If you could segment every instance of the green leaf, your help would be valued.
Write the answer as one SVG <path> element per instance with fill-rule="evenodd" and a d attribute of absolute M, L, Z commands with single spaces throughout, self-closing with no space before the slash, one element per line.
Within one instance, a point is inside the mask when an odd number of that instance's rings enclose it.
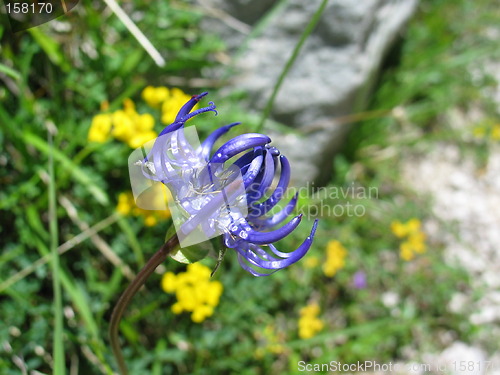
<path fill-rule="evenodd" d="M 70 64 L 66 61 L 65 57 L 59 49 L 60 44 L 58 42 L 42 32 L 39 28 L 32 28 L 27 31 L 31 34 L 38 44 L 45 52 L 51 61 L 51 62 L 60 67 L 63 71 L 68 72 L 70 69 Z"/>
<path fill-rule="evenodd" d="M 21 77 L 20 73 L 9 67 L 1 63 L 0 64 L 0 72 L 5 74 L 16 80 L 19 80 Z"/>

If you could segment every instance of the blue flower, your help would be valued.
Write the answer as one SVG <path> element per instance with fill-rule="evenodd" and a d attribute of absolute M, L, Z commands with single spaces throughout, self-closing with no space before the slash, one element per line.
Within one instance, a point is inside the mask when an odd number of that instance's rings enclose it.
<path fill-rule="evenodd" d="M 270 145 L 271 140 L 267 135 L 252 133 L 239 135 L 230 140 L 214 151 L 214 144 L 223 135 L 240 123 L 233 123 L 215 130 L 196 149 L 187 139 L 184 127 L 186 121 L 201 113 L 213 111 L 217 114 L 216 107 L 211 101 L 207 107 L 192 111 L 194 107 L 207 93 L 194 96 L 181 108 L 173 123 L 163 129 L 143 163 L 143 173 L 146 177 L 163 183 L 168 186 L 176 202 L 184 216 L 184 220 L 178 231 L 178 236 L 186 236 L 199 227 L 208 239 L 222 232 L 225 245 L 237 252 L 240 265 L 254 276 L 265 276 L 290 265 L 301 259 L 311 247 L 317 226 L 317 219 L 313 224 L 310 234 L 297 249 L 291 252 L 281 252 L 273 244 L 289 235 L 300 223 L 302 215 L 298 215 L 277 229 L 272 229 L 284 221 L 291 213 L 297 204 L 297 194 L 276 214 L 268 214 L 284 196 L 290 180 L 290 165 L 286 157 L 280 153 L 278 149 Z M 275 177 L 279 172 L 279 177 L 276 187 L 272 188 Z"/>

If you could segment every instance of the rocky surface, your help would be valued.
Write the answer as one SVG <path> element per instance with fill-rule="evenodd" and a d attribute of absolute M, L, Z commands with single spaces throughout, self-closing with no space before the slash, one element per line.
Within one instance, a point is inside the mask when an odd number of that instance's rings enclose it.
<path fill-rule="evenodd" d="M 405 24 L 414 12 L 418 0 L 337 0 L 330 1 L 316 29 L 304 45 L 300 55 L 286 79 L 276 100 L 272 115 L 273 119 L 298 130 L 299 134 L 282 136 L 275 133 L 273 139 L 292 161 L 294 168 L 293 183 L 300 185 L 313 180 L 320 181 L 328 177 L 331 167 L 332 156 L 342 145 L 348 127 L 334 118 L 363 110 L 367 103 L 367 99 L 384 57 L 404 28 Z M 234 84 L 227 90 L 240 90 L 248 93 L 247 107 L 259 112 L 263 109 L 277 79 L 305 27 L 320 4 L 320 0 L 303 1 L 299 0 L 280 1 L 260 0 L 203 0 L 213 8 L 223 10 L 239 21 L 251 25 L 266 24 L 262 32 L 249 41 L 236 63 L 236 73 Z M 215 19 L 207 22 L 206 27 L 221 34 L 226 41 L 235 49 L 243 43 L 245 35 L 227 23 Z"/>
<path fill-rule="evenodd" d="M 449 374 L 500 375 L 500 350 L 497 345 L 500 339 L 500 145 L 492 143 L 486 165 L 478 165 L 469 153 L 464 153 L 459 143 L 438 143 L 432 152 L 420 157 L 405 157 L 403 164 L 403 178 L 415 190 L 431 196 L 433 201 L 432 210 L 433 216 L 438 220 L 430 220 L 425 224 L 427 233 L 446 245 L 445 254 L 448 262 L 459 265 L 469 272 L 471 283 L 471 293 L 457 291 L 449 303 L 447 308 L 454 312 L 464 314 L 472 324 L 481 326 L 483 334 L 471 345 L 455 342 L 440 354 L 423 355 L 435 366 L 463 361 L 474 363 L 471 368 L 449 367 Z M 451 123 L 466 134 L 472 134 L 472 127 L 485 115 L 477 108 L 466 113 L 452 112 L 448 116 Z M 485 90 L 483 94 L 497 103 L 497 112 L 500 113 L 500 71 L 497 64 L 486 62 L 484 71 L 498 81 L 496 88 Z M 483 347 L 498 348 L 492 353 L 487 353 Z"/>
<path fill-rule="evenodd" d="M 478 361 L 485 365 L 481 368 L 475 365 L 476 371 L 450 369 L 450 374 L 500 374 L 500 351 L 489 358 L 481 346 L 483 341 L 488 346 L 500 339 L 500 272 L 500 148 L 493 149 L 485 168 L 478 168 L 471 158 L 461 154 L 458 144 L 438 144 L 433 152 L 422 157 L 410 157 L 405 160 L 403 169 L 405 181 L 415 190 L 424 194 L 430 194 L 433 201 L 432 213 L 437 220 L 430 220 L 425 223 L 425 228 L 430 237 L 446 245 L 445 256 L 449 264 L 457 264 L 470 272 L 471 292 L 467 293 L 457 291 L 447 306 L 451 311 L 467 315 L 472 324 L 487 327 L 486 336 L 472 346 L 461 343 L 454 343 L 440 355 L 428 354 L 426 362 L 436 365 L 458 361 Z M 486 369 L 486 361 L 495 364 Z M 481 298 L 475 298 L 479 290 Z"/>

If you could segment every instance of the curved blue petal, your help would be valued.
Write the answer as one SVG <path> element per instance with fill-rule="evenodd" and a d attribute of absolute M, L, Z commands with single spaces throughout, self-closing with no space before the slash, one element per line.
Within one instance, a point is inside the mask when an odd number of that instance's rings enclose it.
<path fill-rule="evenodd" d="M 309 250 L 312 244 L 317 226 L 318 220 L 315 220 L 310 234 L 297 249 L 289 253 L 281 253 L 274 248 L 273 252 L 277 255 L 281 254 L 285 255 L 284 259 L 278 259 L 274 258 L 271 260 L 266 260 L 261 254 L 263 250 L 259 248 L 259 257 L 250 247 L 245 250 L 240 248 L 236 250 L 251 263 L 262 268 L 276 270 L 284 268 L 300 260 Z M 255 251 L 257 248 L 253 248 Z"/>
<path fill-rule="evenodd" d="M 280 154 L 281 171 L 280 178 L 278 183 L 275 189 L 269 198 L 265 201 L 261 203 L 255 204 L 251 206 L 251 210 L 249 216 L 254 217 L 262 216 L 274 207 L 281 199 L 285 193 L 289 183 L 290 179 L 290 165 L 286 157 Z"/>
<path fill-rule="evenodd" d="M 165 127 L 160 133 L 158 137 L 159 137 L 166 134 L 171 132 L 177 130 L 183 126 L 184 126 L 184 122 L 175 122 Z"/>
<path fill-rule="evenodd" d="M 271 139 L 267 136 L 261 134 L 253 133 L 246 134 L 240 135 L 232 139 L 223 145 L 216 151 L 214 155 L 210 161 L 213 163 L 223 163 L 231 158 L 244 151 L 253 148 L 264 145 L 271 142 Z"/>
<path fill-rule="evenodd" d="M 173 123 L 181 121 L 181 118 L 190 113 L 191 111 L 194 107 L 202 98 L 208 94 L 208 92 L 204 92 L 198 95 L 193 95 L 189 101 L 181 107 Z"/>
<path fill-rule="evenodd" d="M 250 204 L 262 198 L 271 185 L 274 177 L 275 171 L 275 167 L 272 153 L 267 151 L 265 157 L 265 163 L 263 167 L 260 172 L 259 176 L 252 185 L 247 190 L 248 193 L 247 198 L 247 202 Z"/>
<path fill-rule="evenodd" d="M 248 226 L 244 228 L 241 224 L 234 228 L 229 228 L 230 232 L 237 236 L 241 238 L 245 241 L 257 244 L 267 244 L 275 242 L 280 240 L 289 235 L 299 224 L 302 218 L 302 213 L 292 219 L 286 224 L 280 228 L 270 232 L 259 232 L 255 230 Z"/>
<path fill-rule="evenodd" d="M 263 149 L 260 147 L 258 147 L 253 150 L 249 151 L 235 161 L 236 162 L 232 163 L 241 169 L 244 174 L 243 169 L 250 164 L 255 156 L 257 151 Z"/>
<path fill-rule="evenodd" d="M 249 165 L 245 172 L 246 173 L 242 176 L 243 180 L 245 189 L 246 188 L 251 184 L 252 184 L 255 179 L 257 176 L 261 168 L 263 161 L 264 158 L 261 151 L 257 156 L 255 156 L 251 163 Z"/>
<path fill-rule="evenodd" d="M 198 109 L 182 117 L 181 117 L 179 121 L 184 123 L 191 118 L 194 117 L 199 114 L 207 112 L 214 112 L 217 117 L 218 113 L 216 109 L 216 105 L 212 102 L 208 102 L 209 106 Z"/>
<path fill-rule="evenodd" d="M 268 276 L 277 271 L 275 271 L 268 273 L 263 273 L 255 270 L 250 266 L 247 264 L 246 263 L 244 258 L 239 252 L 238 254 L 238 260 L 241 267 L 246 271 L 257 277 Z"/>
<path fill-rule="evenodd" d="M 213 132 L 205 139 L 201 145 L 201 148 L 199 152 L 200 156 L 205 160 L 208 161 L 210 157 L 210 153 L 214 144 L 217 140 L 219 138 L 233 127 L 240 124 L 240 122 L 236 122 L 219 128 Z"/>

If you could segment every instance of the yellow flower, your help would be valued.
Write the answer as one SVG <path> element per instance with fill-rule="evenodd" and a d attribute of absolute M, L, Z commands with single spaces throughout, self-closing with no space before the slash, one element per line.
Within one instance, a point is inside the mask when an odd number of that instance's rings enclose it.
<path fill-rule="evenodd" d="M 132 148 L 138 148 L 142 146 L 146 143 L 156 138 L 157 136 L 156 132 L 152 131 L 148 131 L 148 132 L 141 133 L 137 133 L 131 136 L 128 140 L 128 145 Z"/>
<path fill-rule="evenodd" d="M 116 110 L 112 115 L 112 125 L 113 123 L 112 135 L 116 138 L 122 141 L 127 142 L 129 138 L 133 135 L 134 131 L 134 124 L 132 120 L 128 114 L 123 110 Z"/>
<path fill-rule="evenodd" d="M 491 138 L 494 140 L 500 140 L 500 124 L 495 124 L 492 129 L 491 134 Z"/>
<path fill-rule="evenodd" d="M 157 224 L 157 219 L 152 215 L 146 215 L 144 218 L 144 224 L 147 226 L 151 227 Z"/>
<path fill-rule="evenodd" d="M 110 114 L 99 114 L 94 117 L 88 135 L 88 140 L 102 143 L 106 141 L 110 135 L 119 140 L 126 143 L 132 148 L 137 148 L 143 145 L 147 142 L 157 137 L 157 133 L 153 130 L 155 123 L 154 117 L 150 113 L 140 114 L 136 111 L 135 104 L 131 99 L 125 99 L 123 105 L 123 109 L 120 109 Z"/>
<path fill-rule="evenodd" d="M 174 292 L 177 286 L 177 279 L 175 274 L 171 272 L 166 272 L 163 276 L 162 278 L 161 285 L 162 288 L 165 292 L 170 293 Z"/>
<path fill-rule="evenodd" d="M 405 241 L 400 244 L 400 256 L 403 260 L 408 261 L 412 260 L 414 257 L 414 253 L 411 245 L 409 242 Z"/>
<path fill-rule="evenodd" d="M 414 252 L 419 253 L 423 253 L 426 251 L 426 247 L 425 242 L 426 237 L 425 233 L 421 232 L 411 234 L 408 238 L 408 242 L 411 246 Z"/>
<path fill-rule="evenodd" d="M 408 233 L 415 233 L 419 232 L 421 227 L 421 223 L 419 219 L 413 218 L 406 223 L 406 225 Z"/>
<path fill-rule="evenodd" d="M 151 131 L 154 127 L 155 123 L 154 118 L 151 114 L 147 113 L 139 115 L 137 115 L 137 117 L 135 127 L 136 131 L 140 132 Z"/>
<path fill-rule="evenodd" d="M 91 126 L 89 130 L 88 136 L 88 140 L 92 142 L 104 143 L 109 137 L 112 123 L 110 114 L 97 114 L 92 120 Z"/>
<path fill-rule="evenodd" d="M 326 261 L 323 266 L 323 271 L 325 275 L 329 277 L 333 277 L 337 272 L 345 266 L 345 259 L 347 252 L 343 245 L 339 241 L 335 240 L 328 241 L 326 252 L 327 250 L 327 257 Z"/>
<path fill-rule="evenodd" d="M 320 311 L 319 305 L 315 304 L 311 304 L 304 307 L 300 310 L 300 316 L 298 325 L 299 327 L 299 337 L 303 339 L 311 338 L 324 328 L 324 324 L 317 316 L 319 315 Z"/>
<path fill-rule="evenodd" d="M 408 232 L 406 225 L 405 225 L 399 221 L 393 221 L 391 224 L 391 230 L 394 235 L 399 238 L 402 238 L 406 236 Z"/>
<path fill-rule="evenodd" d="M 154 131 L 155 121 L 154 117 L 148 113 L 141 114 L 137 112 L 135 103 L 128 98 L 123 101 L 123 109 L 120 109 L 110 114 L 99 114 L 94 117 L 88 134 L 88 140 L 101 143 L 106 141 L 111 136 L 118 140 L 126 143 L 132 148 L 138 148 L 157 137 L 157 133 Z M 184 105 L 191 97 L 178 88 L 169 89 L 165 87 L 156 87 L 148 86 L 143 90 L 142 95 L 147 104 L 154 108 L 161 108 L 161 118 L 164 123 L 169 123 L 173 122 L 176 116 L 178 109 Z M 102 108 L 109 108 L 107 103 L 102 106 Z M 149 224 L 153 223 L 153 219 L 148 219 Z"/>
<path fill-rule="evenodd" d="M 415 217 L 404 223 L 397 221 L 391 222 L 391 230 L 395 236 L 402 239 L 405 238 L 405 241 L 401 242 L 400 247 L 400 256 L 403 260 L 408 261 L 412 260 L 415 256 L 415 254 L 420 254 L 426 252 L 426 245 L 425 243 L 426 237 L 425 233 L 421 229 L 421 221 Z"/>
<path fill-rule="evenodd" d="M 199 263 L 194 263 L 187 266 L 187 271 L 176 275 L 170 272 L 165 273 L 162 279 L 161 286 L 164 291 L 168 293 L 175 293 L 177 302 L 172 305 L 171 309 L 174 314 L 179 314 L 184 311 L 191 312 L 191 318 L 193 322 L 200 323 L 213 314 L 214 308 L 218 305 L 223 289 L 222 284 L 218 281 L 211 281 L 210 276 L 211 272 L 209 268 Z"/>
<path fill-rule="evenodd" d="M 116 208 L 117 211 L 124 216 L 130 214 L 130 213 L 132 209 L 135 205 L 133 198 L 132 193 L 125 193 L 123 192 L 119 194 L 118 200 L 118 204 Z"/>
<path fill-rule="evenodd" d="M 165 87 L 157 87 L 147 86 L 142 93 L 142 97 L 149 106 L 153 108 L 158 108 L 169 96 L 169 89 Z"/>
<path fill-rule="evenodd" d="M 193 309 L 193 312 L 191 316 L 192 320 L 197 323 L 200 323 L 213 314 L 213 307 L 208 305 L 200 305 Z"/>

